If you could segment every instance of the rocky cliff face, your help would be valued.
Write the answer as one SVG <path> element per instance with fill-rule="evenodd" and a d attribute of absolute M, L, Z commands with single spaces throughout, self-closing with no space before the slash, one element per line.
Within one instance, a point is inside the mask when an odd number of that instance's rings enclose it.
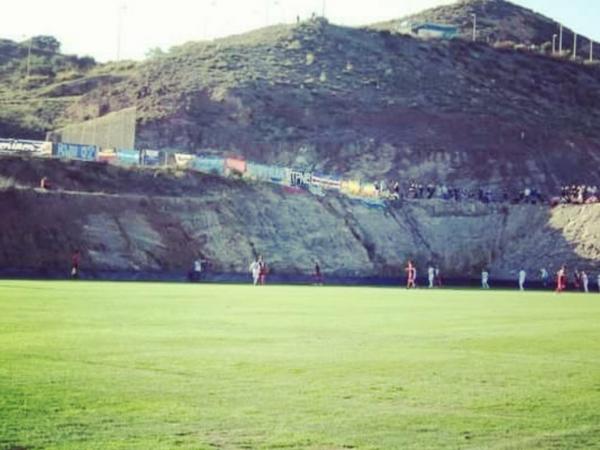
<path fill-rule="evenodd" d="M 63 190 L 41 191 L 33 189 L 34 180 L 47 166 L 24 170 L 23 161 L 12 160 L 10 174 L 3 173 L 4 187 L 0 195 L 2 219 L 0 223 L 0 269 L 59 269 L 68 267 L 70 250 L 82 248 L 85 269 L 89 272 L 106 270 L 123 271 L 186 271 L 193 260 L 201 256 L 210 260 L 213 271 L 246 273 L 250 259 L 261 252 L 267 258 L 273 271 L 280 274 L 309 273 L 315 258 L 320 261 L 326 273 L 339 276 L 400 275 L 407 259 L 413 258 L 423 270 L 429 260 L 439 265 L 447 277 L 477 276 L 483 266 L 490 267 L 496 278 L 513 278 L 513 272 L 523 266 L 534 274 L 543 266 L 553 270 L 562 263 L 592 271 L 600 270 L 600 205 L 550 207 L 530 205 L 491 205 L 425 200 L 395 204 L 385 209 L 375 209 L 341 196 L 331 195 L 321 198 L 306 194 L 290 194 L 280 187 L 190 174 L 138 171 L 134 172 L 108 167 L 92 170 L 80 163 L 64 164 L 52 160 L 55 183 Z"/>

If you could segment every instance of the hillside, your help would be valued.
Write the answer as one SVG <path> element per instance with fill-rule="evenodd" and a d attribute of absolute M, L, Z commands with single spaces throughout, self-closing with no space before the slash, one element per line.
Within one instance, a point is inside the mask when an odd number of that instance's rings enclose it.
<path fill-rule="evenodd" d="M 492 43 L 506 41 L 511 41 L 517 44 L 541 46 L 545 43 L 550 50 L 553 35 L 559 33 L 559 23 L 532 10 L 505 0 L 459 0 L 452 4 L 432 8 L 413 15 L 377 24 L 373 28 L 395 31 L 405 22 L 418 23 L 425 23 L 429 22 L 455 25 L 459 27 L 460 36 L 468 40 L 472 40 L 473 22 L 472 14 L 477 15 L 477 39 L 486 42 Z M 563 33 L 563 50 L 571 52 L 573 48 L 573 35 L 574 31 L 564 26 Z M 586 58 L 589 54 L 589 39 L 584 36 L 578 36 L 578 56 Z"/>
<path fill-rule="evenodd" d="M 60 42 L 50 36 L 34 36 L 29 40 L 18 42 L 0 38 L 0 136 L 16 138 L 43 139 L 48 131 L 61 126 L 69 121 L 66 112 L 82 95 L 102 85 L 115 83 L 123 80 L 127 73 L 135 64 L 127 63 L 100 65 L 91 57 L 63 54 L 60 50 Z"/>
<path fill-rule="evenodd" d="M 142 63 L 98 64 L 82 70 L 66 69 L 15 95 L 15 82 L 23 71 L 23 46 L 19 46 L 19 63 L 2 65 L 7 75 L 17 66 L 8 85 L 3 78 L 4 103 L 17 102 L 3 110 L 0 128 L 25 137 L 39 137 L 44 129 L 97 117 L 131 106 L 138 107 L 137 147 L 162 148 L 196 152 L 209 150 L 242 155 L 252 160 L 370 179 L 415 179 L 471 185 L 536 186 L 549 192 L 564 182 L 599 183 L 596 167 L 600 157 L 600 70 L 596 67 L 568 62 L 538 53 L 520 51 L 461 40 L 425 41 L 380 30 L 340 27 L 319 19 L 288 26 L 276 26 L 212 42 L 188 43 Z M 542 25 L 554 22 L 502 0 L 471 0 L 423 14 L 452 14 L 467 18 L 473 9 L 480 13 L 483 33 L 486 29 L 486 16 L 495 30 L 520 30 L 523 40 L 547 34 Z M 508 18 L 531 25 L 517 27 Z"/>
<path fill-rule="evenodd" d="M 402 177 L 473 184 L 535 185 L 549 189 L 574 180 L 597 183 L 600 139 L 600 69 L 558 60 L 547 56 L 463 41 L 424 41 L 370 29 L 344 28 L 317 19 L 294 26 L 279 26 L 209 43 L 189 43 L 162 57 L 142 63 L 134 75 L 124 81 L 86 94 L 70 111 L 70 120 L 81 120 L 100 108 L 111 112 L 134 104 L 138 109 L 138 147 L 179 149 L 190 151 L 216 149 L 245 156 L 256 161 L 307 167 L 321 171 L 374 179 Z"/>

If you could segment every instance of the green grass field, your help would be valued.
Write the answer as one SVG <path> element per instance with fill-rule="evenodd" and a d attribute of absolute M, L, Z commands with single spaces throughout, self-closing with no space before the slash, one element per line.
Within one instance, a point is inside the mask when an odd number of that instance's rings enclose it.
<path fill-rule="evenodd" d="M 511 449 L 600 448 L 600 294 L 589 295 L 456 290 L 439 291 L 365 288 L 268 287 L 168 284 L 0 281 L 0 449 L 385 449 L 478 448 Z"/>

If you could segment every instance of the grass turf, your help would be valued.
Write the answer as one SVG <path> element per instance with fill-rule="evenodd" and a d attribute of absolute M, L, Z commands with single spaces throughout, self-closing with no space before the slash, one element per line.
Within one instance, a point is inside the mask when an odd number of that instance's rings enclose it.
<path fill-rule="evenodd" d="M 258 449 L 557 448 L 600 448 L 600 296 L 530 292 L 446 290 L 439 291 L 365 288 L 267 287 L 166 284 L 63 282 L 0 282 L 0 448 L 125 449 Z"/>

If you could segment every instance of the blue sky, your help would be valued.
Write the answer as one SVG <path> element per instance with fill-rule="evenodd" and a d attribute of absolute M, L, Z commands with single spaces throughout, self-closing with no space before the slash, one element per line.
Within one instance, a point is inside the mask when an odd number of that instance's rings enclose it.
<path fill-rule="evenodd" d="M 361 2 L 354 0 L 128 0 L 17 0 L 1 6 L 2 18 L 0 37 L 19 40 L 38 34 L 52 34 L 62 41 L 64 52 L 91 55 L 101 61 L 114 60 L 119 54 L 121 58 L 141 59 L 150 48 L 158 47 L 165 49 L 192 40 L 203 40 L 243 32 L 270 24 L 295 21 L 297 15 L 305 19 L 313 12 L 321 13 L 324 8 L 327 17 L 334 23 L 349 25 L 360 25 L 397 18 L 437 5 L 454 3 L 454 0 L 372 0 Z M 567 26 L 600 42 L 600 0 L 512 0 L 516 3 L 528 7 L 563 23 Z M 122 23 L 120 45 L 118 39 L 119 19 Z"/>

